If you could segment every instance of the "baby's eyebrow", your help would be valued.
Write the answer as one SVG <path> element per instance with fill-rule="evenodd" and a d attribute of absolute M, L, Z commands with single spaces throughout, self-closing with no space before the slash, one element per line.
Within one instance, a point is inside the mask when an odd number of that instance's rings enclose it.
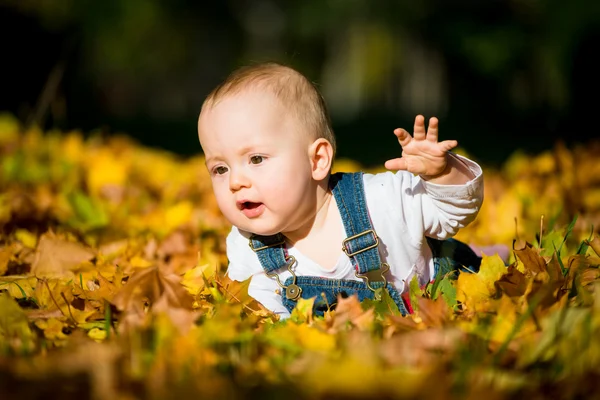
<path fill-rule="evenodd" d="M 256 151 L 256 146 L 245 146 L 240 149 L 239 148 L 238 154 L 242 155 L 245 154 L 255 151 Z"/>
<path fill-rule="evenodd" d="M 221 158 L 219 157 L 207 157 L 209 158 L 205 158 L 205 164 L 207 167 L 209 163 L 221 160 Z"/>

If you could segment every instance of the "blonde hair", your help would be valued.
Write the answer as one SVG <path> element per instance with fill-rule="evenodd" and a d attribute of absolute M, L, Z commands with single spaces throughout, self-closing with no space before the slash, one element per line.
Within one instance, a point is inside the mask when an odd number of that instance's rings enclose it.
<path fill-rule="evenodd" d="M 238 94 L 250 88 L 267 90 L 273 94 L 284 106 L 292 111 L 293 115 L 303 127 L 307 127 L 315 139 L 324 138 L 330 142 L 335 155 L 336 145 L 335 138 L 324 99 L 314 84 L 299 72 L 288 66 L 273 62 L 244 66 L 234 71 L 208 95 L 203 104 L 202 109 L 214 107 L 226 97 Z"/>

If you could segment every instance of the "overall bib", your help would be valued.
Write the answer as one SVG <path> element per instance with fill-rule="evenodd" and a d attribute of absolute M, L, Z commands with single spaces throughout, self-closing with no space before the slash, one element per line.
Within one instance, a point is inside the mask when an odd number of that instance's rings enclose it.
<path fill-rule="evenodd" d="M 350 259 L 355 269 L 355 275 L 363 281 L 343 279 L 332 279 L 313 276 L 296 276 L 293 270 L 296 261 L 293 256 L 287 255 L 284 236 L 280 234 L 269 236 L 252 235 L 249 244 L 256 254 L 267 276 L 274 278 L 282 289 L 281 294 L 284 306 L 291 312 L 296 305 L 299 298 L 309 299 L 315 297 L 314 314 L 322 316 L 324 312 L 335 307 L 338 296 L 347 297 L 357 294 L 359 301 L 375 298 L 378 289 L 385 288 L 403 316 L 408 314 L 411 307 L 398 291 L 395 286 L 387 281 L 385 274 L 389 269 L 389 265 L 381 262 L 378 249 L 379 239 L 373 228 L 368 212 L 365 198 L 362 172 L 355 173 L 336 173 L 330 177 L 330 186 L 340 213 L 347 237 L 342 243 L 342 249 Z M 441 273 L 445 274 L 451 270 L 477 272 L 482 260 L 465 244 L 454 239 L 442 240 L 426 238 L 434 256 L 434 277 Z M 293 275 L 281 284 L 277 271 L 285 268 Z"/>

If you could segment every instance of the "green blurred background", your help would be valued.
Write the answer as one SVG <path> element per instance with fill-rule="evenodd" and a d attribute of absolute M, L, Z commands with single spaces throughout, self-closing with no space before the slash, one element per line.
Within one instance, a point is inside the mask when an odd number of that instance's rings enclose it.
<path fill-rule="evenodd" d="M 0 40 L 1 44 L 0 111 L 12 112 L 26 125 L 107 134 L 126 133 L 146 145 L 163 148 L 185 156 L 201 152 L 196 135 L 196 117 L 206 94 L 236 66 L 255 61 L 275 60 L 291 64 L 319 85 L 328 103 L 339 142 L 339 156 L 353 158 L 368 166 L 377 165 L 400 152 L 391 130 L 398 126 L 411 128 L 415 114 L 440 117 L 442 139 L 457 139 L 464 150 L 488 165 L 500 164 L 518 148 L 533 153 L 551 148 L 558 139 L 570 145 L 597 137 L 596 112 L 600 87 L 595 54 L 600 47 L 600 1 L 517 0 L 231 0 L 225 1 L 159 0 L 0 0 Z"/>

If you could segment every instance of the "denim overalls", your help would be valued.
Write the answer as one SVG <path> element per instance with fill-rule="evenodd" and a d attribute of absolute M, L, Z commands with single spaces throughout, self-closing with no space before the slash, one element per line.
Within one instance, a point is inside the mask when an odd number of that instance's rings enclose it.
<path fill-rule="evenodd" d="M 340 213 L 347 237 L 342 243 L 342 248 L 356 269 L 355 275 L 363 280 L 332 279 L 313 276 L 296 276 L 293 270 L 295 260 L 293 256 L 288 256 L 285 247 L 285 237 L 281 234 L 266 236 L 252 235 L 249 244 L 256 254 L 267 276 L 275 278 L 282 289 L 281 293 L 284 305 L 291 313 L 299 298 L 307 299 L 315 297 L 314 313 L 321 316 L 325 310 L 334 308 L 339 294 L 345 298 L 357 293 L 359 301 L 374 298 L 377 289 L 385 287 L 397 306 L 402 315 L 408 315 L 410 308 L 393 284 L 387 282 L 385 274 L 389 269 L 389 265 L 381 262 L 378 250 L 379 240 L 374 230 L 368 213 L 364 191 L 362 172 L 333 174 L 330 179 L 330 186 Z M 467 245 L 451 238 L 443 241 L 426 238 L 434 256 L 435 275 L 453 270 L 460 270 L 474 272 L 478 271 L 481 261 Z M 286 267 L 292 276 L 281 284 L 277 271 Z"/>

